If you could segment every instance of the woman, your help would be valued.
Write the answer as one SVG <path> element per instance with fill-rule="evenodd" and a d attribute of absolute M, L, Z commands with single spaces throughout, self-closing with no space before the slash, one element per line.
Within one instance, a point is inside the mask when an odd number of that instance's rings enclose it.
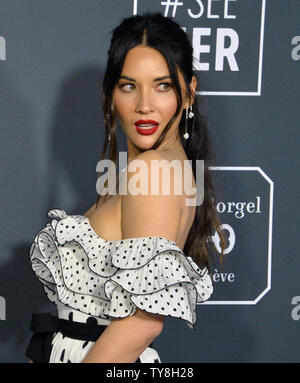
<path fill-rule="evenodd" d="M 47 214 L 53 220 L 37 234 L 31 249 L 31 261 L 34 272 L 43 284 L 48 297 L 58 307 L 58 318 L 47 314 L 34 314 L 31 328 L 34 334 L 25 355 L 35 362 L 78 362 L 89 363 L 112 362 L 162 362 L 152 342 L 162 332 L 166 315 L 183 319 L 192 330 L 196 320 L 196 304 L 207 300 L 212 295 L 212 283 L 209 273 L 209 247 L 214 230 L 218 232 L 223 253 L 225 242 L 214 204 L 214 193 L 207 164 L 210 153 L 206 126 L 197 109 L 196 89 L 197 78 L 192 69 L 192 48 L 185 33 L 176 22 L 159 14 L 148 14 L 126 18 L 113 32 L 103 86 L 102 100 L 106 126 L 106 140 L 102 154 L 103 160 L 109 143 L 109 157 L 116 163 L 117 152 L 116 133 L 116 119 L 127 137 L 128 153 L 127 167 L 121 173 L 125 176 L 126 194 L 99 195 L 97 202 L 83 215 L 68 216 L 63 209 L 51 210 Z M 158 177 L 151 174 L 151 163 L 163 160 L 169 165 L 175 159 L 179 165 L 190 159 L 195 187 L 196 159 L 205 160 L 204 175 L 204 201 L 200 206 L 186 205 L 187 192 L 176 194 L 173 187 L 176 180 L 174 173 L 170 172 L 170 194 L 164 195 L 160 187 L 158 194 L 137 194 L 128 192 L 139 173 L 131 165 L 138 160 L 147 167 L 145 179 L 149 185 L 167 183 L 162 171 Z"/>

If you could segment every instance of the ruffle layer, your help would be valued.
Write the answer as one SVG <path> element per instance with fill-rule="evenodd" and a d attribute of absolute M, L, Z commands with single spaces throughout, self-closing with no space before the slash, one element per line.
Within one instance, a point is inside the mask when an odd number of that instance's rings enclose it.
<path fill-rule="evenodd" d="M 42 283 L 49 299 L 54 303 L 61 302 L 66 305 L 81 312 L 106 319 L 127 317 L 134 314 L 137 308 L 156 314 L 184 319 L 190 328 L 194 328 L 197 319 L 196 314 L 196 304 L 209 299 L 213 291 L 212 281 L 206 268 L 201 270 L 191 257 L 187 257 L 175 243 L 163 237 L 142 237 L 111 241 L 104 240 L 94 232 L 87 217 L 76 215 L 69 216 L 63 209 L 54 209 L 47 212 L 47 216 L 53 219 L 37 234 L 31 247 L 30 256 L 33 271 Z"/>

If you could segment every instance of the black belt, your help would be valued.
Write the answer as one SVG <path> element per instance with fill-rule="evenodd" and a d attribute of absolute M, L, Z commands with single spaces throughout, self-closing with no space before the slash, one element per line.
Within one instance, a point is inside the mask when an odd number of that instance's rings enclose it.
<path fill-rule="evenodd" d="M 30 329 L 34 333 L 26 350 L 25 356 L 37 363 L 49 363 L 52 347 L 51 343 L 55 332 L 61 332 L 63 336 L 80 340 L 97 342 L 97 340 L 107 327 L 107 325 L 97 325 L 86 323 L 77 322 L 61 319 L 56 316 L 51 315 L 51 313 L 34 313 L 32 317 Z M 139 357 L 136 362 L 140 362 Z M 148 346 L 152 347 L 153 343 Z"/>

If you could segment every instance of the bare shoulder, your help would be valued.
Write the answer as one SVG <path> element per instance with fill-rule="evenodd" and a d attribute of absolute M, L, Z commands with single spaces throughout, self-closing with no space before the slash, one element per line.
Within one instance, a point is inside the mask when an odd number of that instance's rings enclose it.
<path fill-rule="evenodd" d="M 150 171 L 154 161 L 168 160 L 165 155 L 160 152 L 152 150 L 137 155 L 134 160 L 130 161 L 128 165 L 127 184 L 127 190 L 126 194 L 122 196 L 121 211 L 122 238 L 127 238 L 153 236 L 160 236 L 176 242 L 180 225 L 182 210 L 182 199 L 180 195 L 176 195 L 172 187 L 174 180 L 174 174 L 170 173 L 170 177 L 164 175 L 163 172 L 154 172 Z M 162 186 L 166 186 L 165 190 Z"/>
<path fill-rule="evenodd" d="M 134 159 L 128 163 L 127 172 L 128 179 L 127 186 L 127 191 L 129 194 L 136 195 L 140 194 L 148 196 L 148 201 L 150 202 L 151 197 L 157 196 L 157 200 L 160 198 L 168 201 L 168 203 L 172 203 L 178 207 L 182 206 L 184 197 L 182 187 L 183 172 L 181 159 L 175 158 L 176 162 L 174 164 L 174 158 L 165 152 L 154 150 L 150 150 L 137 155 Z"/>
<path fill-rule="evenodd" d="M 133 178 L 138 175 L 140 179 L 147 179 L 155 189 L 160 185 L 160 187 L 164 186 L 164 189 L 160 189 L 161 195 L 166 194 L 173 196 L 177 196 L 178 203 L 182 202 L 183 192 L 182 185 L 179 181 L 183 182 L 184 168 L 182 155 L 175 155 L 175 153 L 171 151 L 148 150 L 136 156 L 128 165 L 128 171 L 131 177 Z"/>

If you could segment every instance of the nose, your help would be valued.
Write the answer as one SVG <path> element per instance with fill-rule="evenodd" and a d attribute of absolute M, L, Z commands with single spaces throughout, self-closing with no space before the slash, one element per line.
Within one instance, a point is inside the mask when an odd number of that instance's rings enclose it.
<path fill-rule="evenodd" d="M 154 105 L 151 93 L 151 90 L 144 89 L 140 91 L 137 97 L 136 112 L 139 113 L 147 114 L 154 111 Z"/>

